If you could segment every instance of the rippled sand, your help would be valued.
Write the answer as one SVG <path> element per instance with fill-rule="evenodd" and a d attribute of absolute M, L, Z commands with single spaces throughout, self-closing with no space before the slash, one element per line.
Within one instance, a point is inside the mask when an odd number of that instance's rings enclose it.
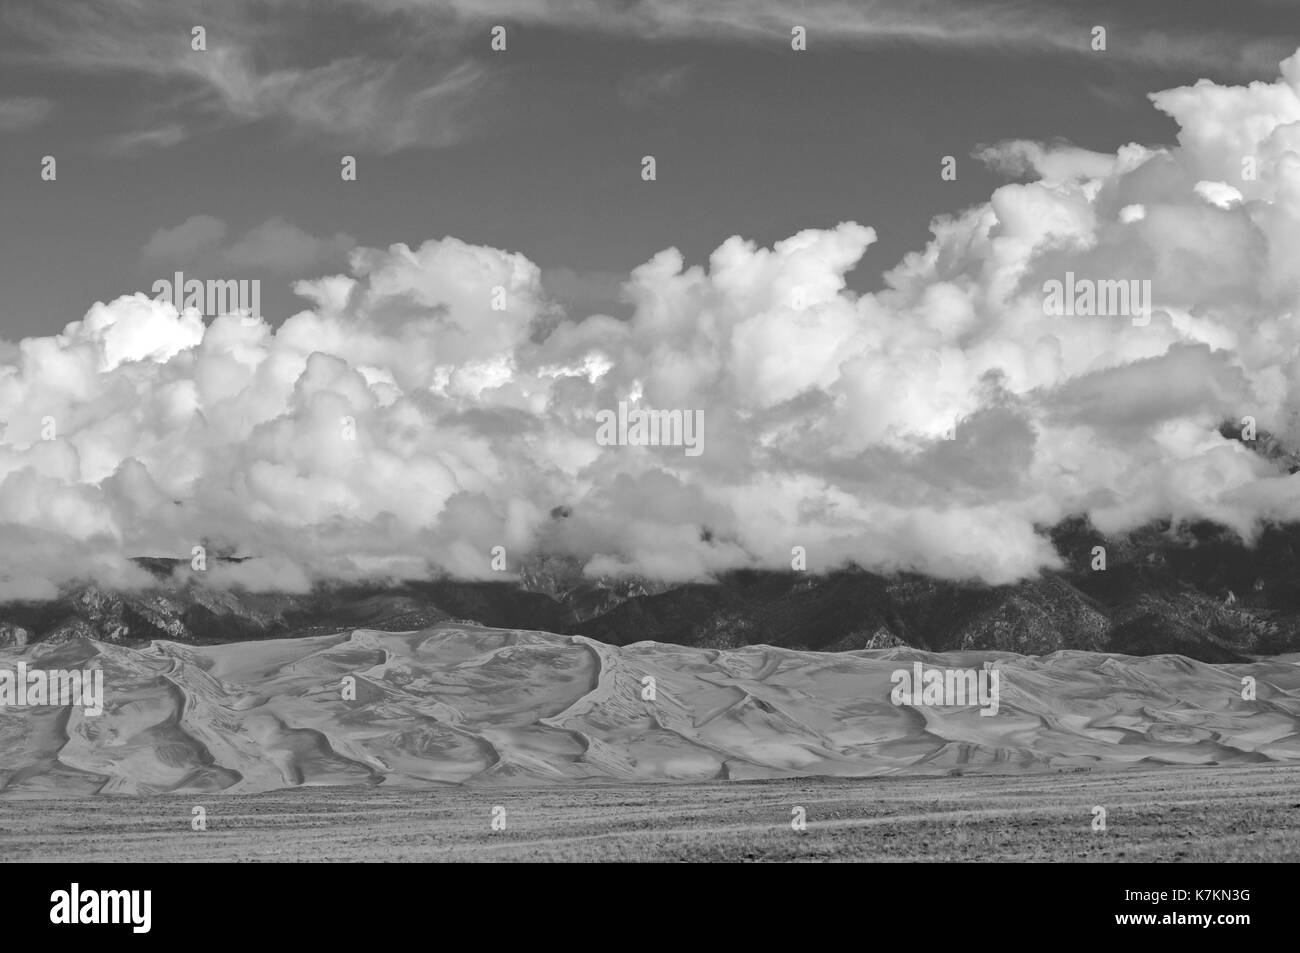
<path fill-rule="evenodd" d="M 1029 772 L 1078 767 L 1300 763 L 1300 667 L 1289 658 L 1218 667 L 1177 656 L 1133 657 L 1066 651 L 1039 658 L 987 652 L 932 654 L 906 649 L 829 654 L 756 647 L 721 652 L 645 642 L 618 648 L 576 637 L 445 624 L 419 633 L 354 632 L 340 635 L 198 647 L 158 641 L 143 651 L 85 641 L 0 654 L 0 667 L 13 668 L 18 660 L 48 669 L 104 668 L 106 712 L 95 718 L 71 708 L 0 708 L 0 788 L 8 797 L 266 791 L 302 785 L 360 785 L 393 788 L 610 781 L 697 781 L 818 776 L 860 777 L 901 773 Z M 986 718 L 975 709 L 892 705 L 890 673 L 918 660 L 929 666 L 998 667 L 1001 691 L 999 714 Z M 1244 675 L 1256 678 L 1258 699 L 1241 699 Z M 344 699 L 343 679 L 356 678 L 356 700 Z"/>

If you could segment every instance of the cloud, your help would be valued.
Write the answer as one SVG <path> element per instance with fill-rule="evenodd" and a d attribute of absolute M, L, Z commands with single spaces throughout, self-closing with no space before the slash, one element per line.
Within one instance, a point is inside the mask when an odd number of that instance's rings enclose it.
<path fill-rule="evenodd" d="M 490 26 L 616 37 L 644 44 L 703 42 L 785 48 L 793 24 L 807 29 L 811 49 L 866 49 L 898 45 L 1009 56 L 1065 56 L 1143 68 L 1190 68 L 1238 78 L 1269 67 L 1287 52 L 1284 40 L 1268 25 L 1252 28 L 1249 16 L 1225 27 L 1222 16 L 1208 24 L 1172 2 L 1165 18 L 1116 8 L 1105 17 L 1110 36 L 1105 53 L 1091 47 L 1096 14 L 1067 3 L 1011 3 L 999 0 L 808 0 L 795 10 L 776 0 L 638 0 L 615 4 L 597 0 L 349 0 L 309 6 L 295 0 L 175 0 L 163 5 L 121 0 L 51 4 L 36 0 L 9 0 L 0 11 L 0 52 L 9 63 L 57 69 L 83 81 L 104 76 L 126 81 L 127 97 L 105 120 L 123 127 L 102 140 L 110 154 L 125 155 L 174 146 L 188 137 L 217 134 L 236 124 L 264 123 L 282 133 L 327 141 L 347 150 L 387 153 L 409 148 L 447 148 L 493 128 L 529 76 L 502 56 L 486 60 Z M 681 65 L 628 77 L 617 90 L 626 103 L 645 106 L 681 93 L 690 67 Z M 40 106 L 11 107 L 20 126 L 39 121 Z M 193 28 L 206 29 L 206 49 L 192 49 Z"/>
<path fill-rule="evenodd" d="M 33 127 L 45 121 L 54 110 L 54 101 L 41 97 L 0 97 L 0 132 L 10 132 L 19 131 Z"/>
<path fill-rule="evenodd" d="M 178 123 L 168 123 L 159 127 L 133 131 L 112 135 L 104 143 L 106 151 L 113 155 L 128 156 L 155 149 L 170 148 L 185 140 L 185 131 Z"/>
<path fill-rule="evenodd" d="M 1217 182 L 1201 181 L 1196 184 L 1195 191 L 1209 202 L 1220 208 L 1228 208 L 1233 204 L 1242 200 L 1242 195 L 1237 189 L 1225 183 Z"/>
<path fill-rule="evenodd" d="M 546 292 L 567 310 L 586 314 L 604 313 L 623 317 L 628 310 L 624 297 L 624 287 L 627 276 L 616 272 L 592 270 L 578 270 L 567 268 L 543 269 L 541 279 Z"/>
<path fill-rule="evenodd" d="M 294 135 L 309 135 L 360 151 L 385 153 L 413 146 L 437 148 L 458 142 L 490 120 L 502 70 L 489 71 L 456 46 L 461 30 L 447 31 L 432 18 L 387 7 L 347 3 L 307 12 L 294 0 L 236 0 L 216 5 L 203 0 L 177 0 L 162 7 L 121 0 L 52 6 L 17 0 L 0 14 L 6 60 L 49 67 L 85 77 L 115 76 L 140 84 L 118 121 L 136 127 L 109 135 L 103 142 L 109 153 L 124 155 L 173 146 L 189 135 L 218 132 L 236 124 L 269 122 Z M 200 50 L 191 32 L 199 27 L 205 32 Z M 338 35 L 347 35 L 351 42 L 340 46 Z"/>
<path fill-rule="evenodd" d="M 315 270 L 342 266 L 357 242 L 342 232 L 328 238 L 318 238 L 279 217 L 270 219 L 252 228 L 233 241 L 227 242 L 228 226 L 224 221 L 208 215 L 195 215 L 175 227 L 159 229 L 147 241 L 141 252 L 142 267 L 153 270 L 178 268 L 196 275 L 229 277 L 253 273 L 287 277 L 301 277 Z"/>
<path fill-rule="evenodd" d="M 194 215 L 175 227 L 158 229 L 147 241 L 142 251 L 142 258 L 148 264 L 172 264 L 194 259 L 201 254 L 210 252 L 222 242 L 227 232 L 227 226 L 224 221 L 208 215 Z"/>
<path fill-rule="evenodd" d="M 687 89 L 694 69 L 689 65 L 652 70 L 642 70 L 630 74 L 621 81 L 618 87 L 619 98 L 627 105 L 638 108 L 649 107 L 681 96 Z"/>
<path fill-rule="evenodd" d="M 451 14 L 463 23 L 539 23 L 561 30 L 606 33 L 655 42 L 670 40 L 700 40 L 755 44 L 789 43 L 792 25 L 803 25 L 808 31 L 809 47 L 866 47 L 899 44 L 1022 55 L 1028 52 L 1094 57 L 1104 55 L 1120 62 L 1160 67 L 1219 68 L 1235 75 L 1271 67 L 1289 51 L 1277 35 L 1250 33 L 1247 19 L 1227 28 L 1220 16 L 1211 24 L 1198 23 L 1182 5 L 1168 5 L 1169 17 L 1131 16 L 1121 8 L 1107 11 L 1108 47 L 1103 55 L 1092 50 L 1092 30 L 1099 16 L 1075 4 L 1047 2 L 1024 4 L 993 0 L 808 0 L 794 8 L 778 0 L 700 0 L 687 4 L 671 0 L 638 0 L 618 4 L 589 0 L 393 0 L 397 8 L 429 14 Z"/>
<path fill-rule="evenodd" d="M 1043 527 L 1083 513 L 1105 532 L 1134 527 L 1158 517 L 1218 519 L 1248 537 L 1265 521 L 1300 519 L 1299 480 L 1219 429 L 1248 415 L 1291 447 L 1300 444 L 1300 281 L 1294 253 L 1300 243 L 1300 53 L 1274 82 L 1237 87 L 1200 83 L 1151 97 L 1181 125 L 1176 147 L 1124 146 L 1108 157 L 1058 144 L 1001 144 L 986 158 L 1017 176 L 982 203 L 931 223 L 932 239 L 886 274 L 881 292 L 855 295 L 844 280 L 876 239 L 871 227 L 851 222 L 804 230 L 767 248 L 733 236 L 698 266 L 667 248 L 624 277 L 621 316 L 574 304 L 576 277 L 542 270 L 521 254 L 447 239 L 351 250 L 345 270 L 295 283 L 307 306 L 278 327 L 222 316 L 209 323 L 138 294 L 99 304 L 55 337 L 30 338 L 0 354 L 0 531 L 19 544 L 0 549 L 0 595 L 30 594 L 78 577 L 130 584 L 132 554 L 187 554 L 202 540 L 253 560 L 211 576 L 218 584 L 303 587 L 316 580 L 450 575 L 493 579 L 492 548 L 504 546 L 511 571 L 533 552 L 578 556 L 592 573 L 633 572 L 679 581 L 739 567 L 785 568 L 799 545 L 813 571 L 845 564 L 1005 583 L 1059 563 Z M 298 266 L 323 247 L 276 221 L 231 240 L 221 220 L 199 216 L 154 237 L 149 255 L 187 254 L 249 265 L 283 245 Z M 703 413 L 705 452 L 691 457 L 679 446 L 604 446 L 596 440 L 598 412 L 627 407 Z M 1134 313 L 1052 313 L 1045 288 L 1070 274 L 1070 282 L 1130 282 L 1149 307 Z"/>
<path fill-rule="evenodd" d="M 181 71 L 201 81 L 228 116 L 249 123 L 270 118 L 287 119 L 298 128 L 349 143 L 353 148 L 389 152 L 413 146 L 437 148 L 455 144 L 467 136 L 469 126 L 481 118 L 470 108 L 472 100 L 486 93 L 491 74 L 476 63 L 464 60 L 434 72 L 413 62 L 390 61 L 376 62 L 358 56 L 338 59 L 310 68 L 284 68 L 266 74 L 259 71 L 247 51 L 223 48 L 185 61 Z"/>
<path fill-rule="evenodd" d="M 991 169 L 1009 177 L 1034 177 L 1045 185 L 1056 186 L 1074 180 L 1093 179 L 1106 176 L 1116 157 L 1075 147 L 1063 141 L 1047 146 L 1036 142 L 1021 140 L 1010 140 L 991 146 L 981 146 L 972 155 Z"/>

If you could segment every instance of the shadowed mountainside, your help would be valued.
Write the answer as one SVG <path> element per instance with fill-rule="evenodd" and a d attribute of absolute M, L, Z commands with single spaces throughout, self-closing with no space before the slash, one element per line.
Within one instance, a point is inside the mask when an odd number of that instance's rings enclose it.
<path fill-rule="evenodd" d="M 404 632 L 451 620 L 581 635 L 616 646 L 644 640 L 716 648 L 758 644 L 828 651 L 907 645 L 931 651 L 996 650 L 1038 655 L 1067 648 L 1139 655 L 1174 653 L 1209 662 L 1245 661 L 1248 657 L 1300 650 L 1300 526 L 1271 527 L 1249 548 L 1233 534 L 1210 524 L 1153 526 L 1121 538 L 1103 538 L 1081 520 L 1056 526 L 1051 538 L 1068 565 L 1007 587 L 941 580 L 912 574 L 884 576 L 850 568 L 822 575 L 752 571 L 730 572 L 714 582 L 669 586 L 635 578 L 586 579 L 578 562 L 555 557 L 530 560 L 511 582 L 436 581 L 323 587 L 304 595 L 218 591 L 172 578 L 175 560 L 140 559 L 159 581 L 154 589 L 119 593 L 90 586 L 74 589 L 53 602 L 0 605 L 0 645 L 89 639 L 138 647 L 156 639 L 198 644 L 323 634 L 361 627 Z M 1106 547 L 1106 570 L 1092 569 L 1094 546 Z"/>

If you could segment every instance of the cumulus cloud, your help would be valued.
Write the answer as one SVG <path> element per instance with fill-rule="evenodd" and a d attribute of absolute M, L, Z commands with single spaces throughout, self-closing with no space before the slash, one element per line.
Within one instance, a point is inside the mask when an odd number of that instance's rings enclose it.
<path fill-rule="evenodd" d="M 1274 82 L 1233 88 L 1204 82 L 1151 97 L 1181 128 L 1176 147 L 1125 146 L 1110 157 L 1058 145 L 1003 144 L 984 151 L 988 160 L 1027 179 L 1000 186 L 985 203 L 932 222 L 932 239 L 886 274 L 884 291 L 857 296 L 844 281 L 876 238 L 871 228 L 851 222 L 803 231 L 768 248 L 732 237 L 698 265 L 669 248 L 631 272 L 620 291 L 629 316 L 560 309 L 541 271 L 523 255 L 448 239 L 353 250 L 345 272 L 296 283 L 307 306 L 278 327 L 221 316 L 210 323 L 139 294 L 99 304 L 57 336 L 26 339 L 0 360 L 0 527 L 0 598 L 48 594 L 58 583 L 87 576 L 126 585 L 136 578 L 129 555 L 187 555 L 200 540 L 251 559 L 209 575 L 219 585 L 305 587 L 318 580 L 451 575 L 492 579 L 492 547 L 504 546 L 511 569 L 533 552 L 578 556 L 592 573 L 634 572 L 679 581 L 738 567 L 786 567 L 798 545 L 814 571 L 846 563 L 1005 583 L 1059 563 L 1043 528 L 1081 513 L 1108 532 L 1161 517 L 1218 519 L 1248 536 L 1264 521 L 1300 519 L 1300 481 L 1218 430 L 1244 415 L 1296 446 L 1300 335 L 1300 53 Z M 704 412 L 705 452 L 694 457 L 673 446 L 603 446 L 595 440 L 598 412 L 626 406 Z M 1050 314 L 1044 287 L 1069 275 L 1076 281 L 1149 283 L 1149 321 L 1122 314 Z M 224 247 L 225 228 L 193 219 L 158 246 Z"/>
<path fill-rule="evenodd" d="M 992 146 L 985 146 L 975 151 L 974 156 L 992 169 L 1010 177 L 1034 177 L 1047 186 L 1058 186 L 1069 180 L 1096 179 L 1105 176 L 1114 162 L 1114 157 L 1059 142 L 1048 146 L 1033 141 L 1011 140 Z"/>

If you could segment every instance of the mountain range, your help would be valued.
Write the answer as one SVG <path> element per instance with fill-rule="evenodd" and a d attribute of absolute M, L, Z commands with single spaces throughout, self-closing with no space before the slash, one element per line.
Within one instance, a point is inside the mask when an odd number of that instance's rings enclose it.
<path fill-rule="evenodd" d="M 307 594 L 216 590 L 172 575 L 180 560 L 141 557 L 136 562 L 154 575 L 158 585 L 137 591 L 112 591 L 91 584 L 69 588 L 52 602 L 0 604 L 0 646 L 88 639 L 135 647 L 160 639 L 195 645 L 321 635 L 358 629 L 406 632 L 452 621 L 580 636 L 618 647 L 645 640 L 717 649 L 763 644 L 798 650 L 841 651 L 906 646 L 932 652 L 992 650 L 1037 656 L 1065 649 L 1136 655 L 1177 654 L 1210 663 L 1241 662 L 1256 656 L 1300 651 L 1300 525 L 1269 526 L 1250 545 L 1224 527 L 1209 523 L 1154 524 L 1121 536 L 1104 536 L 1077 518 L 1049 530 L 1065 566 L 1010 585 L 997 586 L 907 574 L 882 575 L 851 566 L 829 573 L 736 571 L 705 582 L 669 585 L 635 577 L 585 579 L 579 561 L 559 556 L 533 558 L 507 582 L 439 580 L 322 585 Z M 1106 548 L 1106 569 L 1095 568 L 1095 546 Z"/>

